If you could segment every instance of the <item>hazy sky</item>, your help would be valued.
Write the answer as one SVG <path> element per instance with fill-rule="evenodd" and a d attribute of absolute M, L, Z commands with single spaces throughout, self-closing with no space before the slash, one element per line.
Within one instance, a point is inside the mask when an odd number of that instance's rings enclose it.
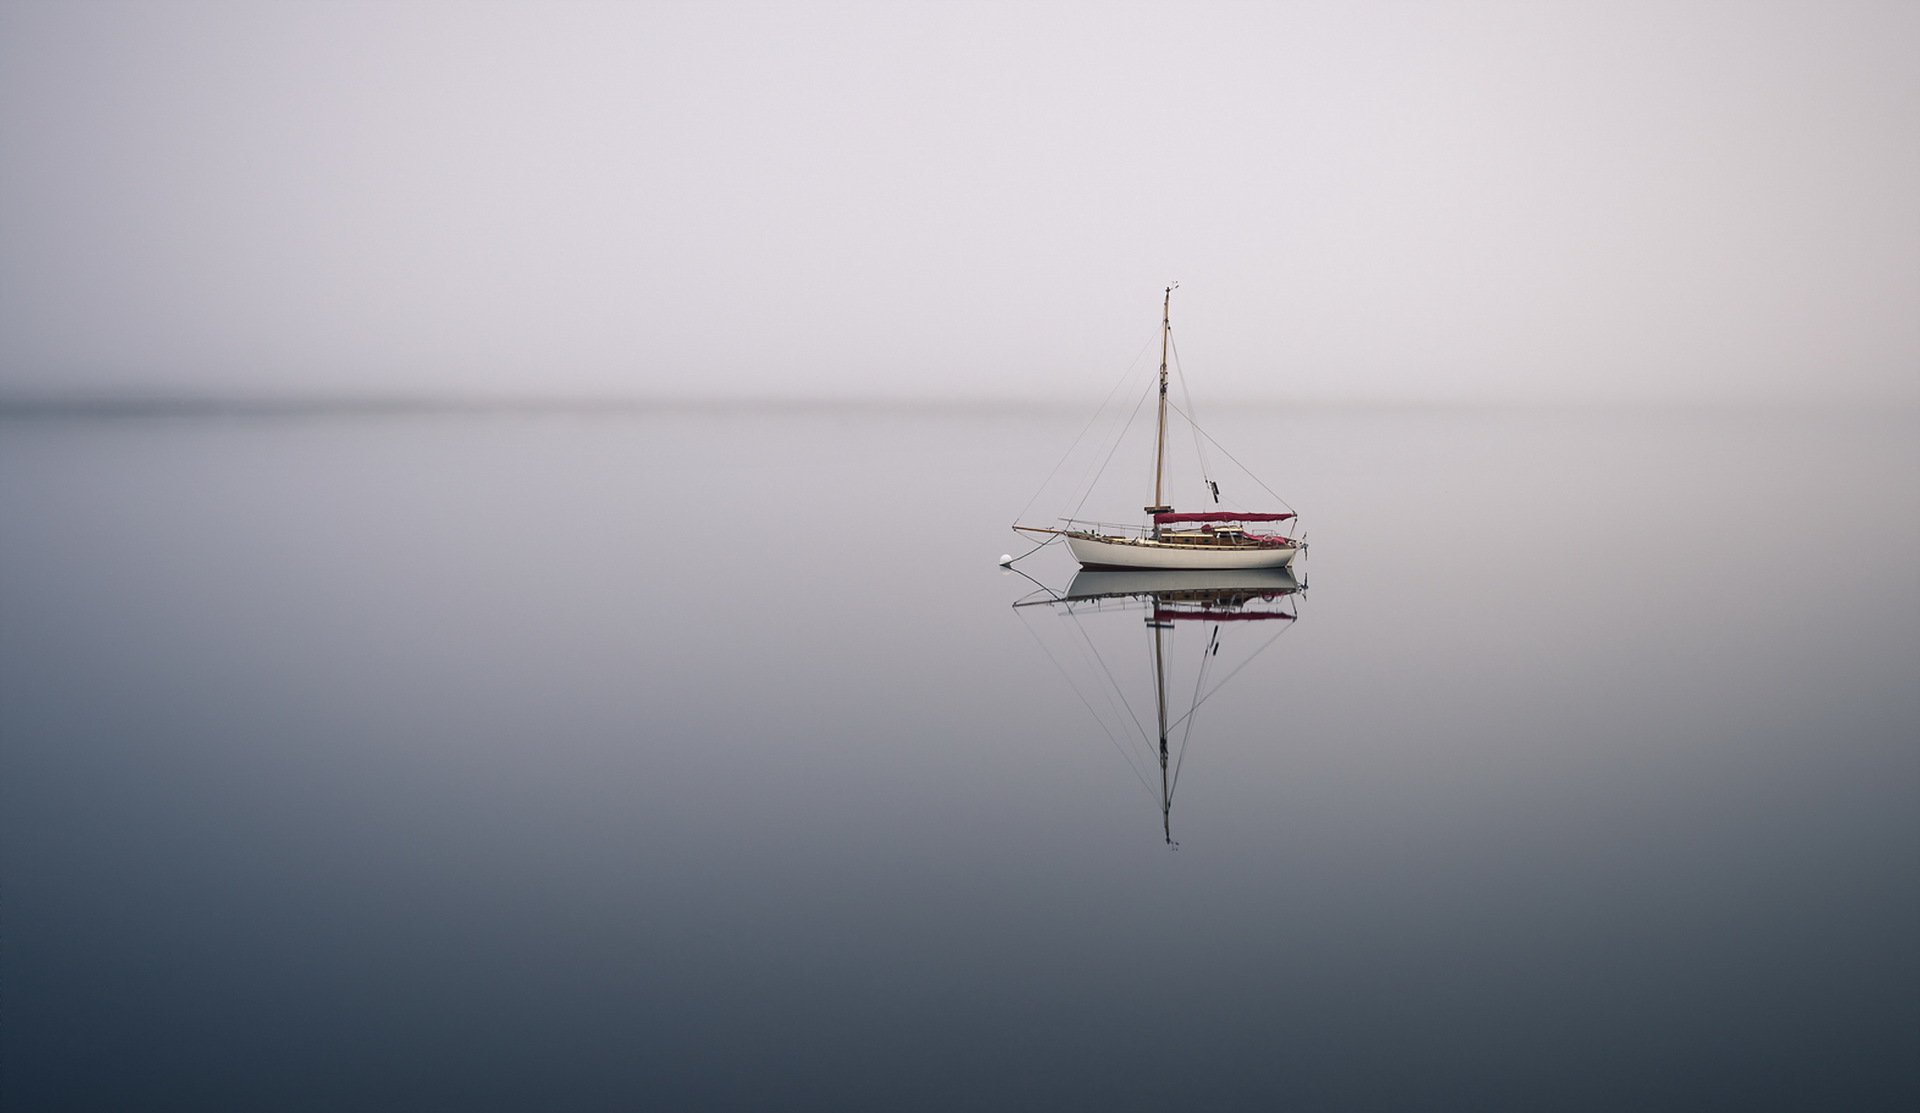
<path fill-rule="evenodd" d="M 0 392 L 478 393 L 483 395 L 1022 396 L 1097 399 L 1155 333 L 1160 286 L 1177 278 L 1176 335 L 1194 388 L 1211 397 L 1410 399 L 1858 398 L 1920 401 L 1920 2 L 1140 4 L 31 3 L 0 0 Z"/>

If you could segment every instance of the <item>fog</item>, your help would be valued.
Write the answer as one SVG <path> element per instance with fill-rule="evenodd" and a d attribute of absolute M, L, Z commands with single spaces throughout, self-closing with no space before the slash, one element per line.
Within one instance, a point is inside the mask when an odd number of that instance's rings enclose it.
<path fill-rule="evenodd" d="M 1920 6 L 1899 3 L 965 4 L 6 3 L 0 23 L 0 400 L 74 396 L 1078 399 L 1102 391 L 1155 334 L 1160 286 L 1174 279 L 1180 356 L 1212 397 L 1400 402 L 1920 402 Z"/>

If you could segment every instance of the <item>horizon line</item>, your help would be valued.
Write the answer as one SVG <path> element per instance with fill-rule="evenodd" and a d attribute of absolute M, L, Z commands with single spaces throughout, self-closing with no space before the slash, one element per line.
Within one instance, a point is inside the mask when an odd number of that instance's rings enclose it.
<path fill-rule="evenodd" d="M 994 396 L 793 395 L 789 396 L 703 395 L 484 394 L 445 392 L 394 394 L 359 392 L 272 395 L 204 392 L 0 392 L 0 417 L 281 416 L 526 413 L 775 412 L 850 410 L 862 411 L 1003 413 L 1016 410 L 1085 411 L 1084 403 L 1063 397 Z M 1206 409 L 1409 411 L 1749 411 L 1810 410 L 1818 412 L 1920 411 L 1920 399 L 1751 397 L 1735 399 L 1667 398 L 1277 397 L 1216 398 Z"/>

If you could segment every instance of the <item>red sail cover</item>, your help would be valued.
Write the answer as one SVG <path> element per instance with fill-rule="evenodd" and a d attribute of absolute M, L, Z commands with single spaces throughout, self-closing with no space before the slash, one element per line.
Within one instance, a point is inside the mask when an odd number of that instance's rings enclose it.
<path fill-rule="evenodd" d="M 1241 611 L 1206 608 L 1191 610 L 1175 610 L 1156 607 L 1153 616 L 1155 622 L 1182 620 L 1202 620 L 1211 622 L 1273 620 L 1295 620 L 1297 616 L 1289 613 L 1273 611 Z"/>
<path fill-rule="evenodd" d="M 1293 513 L 1211 512 L 1166 512 L 1153 515 L 1156 524 L 1193 523 L 1255 522 L 1276 522 L 1295 518 Z"/>

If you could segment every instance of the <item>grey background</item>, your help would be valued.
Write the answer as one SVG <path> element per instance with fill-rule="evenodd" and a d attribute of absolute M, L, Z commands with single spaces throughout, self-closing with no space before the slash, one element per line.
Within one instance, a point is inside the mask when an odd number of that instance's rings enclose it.
<path fill-rule="evenodd" d="M 1159 286 L 1178 278 L 1187 358 L 1205 357 L 1212 397 L 1397 401 L 1917 401 L 1920 302 L 1920 7 L 1903 3 L 949 4 L 4 3 L 0 24 L 0 397 L 249 396 L 1082 398 L 1152 336 Z"/>

